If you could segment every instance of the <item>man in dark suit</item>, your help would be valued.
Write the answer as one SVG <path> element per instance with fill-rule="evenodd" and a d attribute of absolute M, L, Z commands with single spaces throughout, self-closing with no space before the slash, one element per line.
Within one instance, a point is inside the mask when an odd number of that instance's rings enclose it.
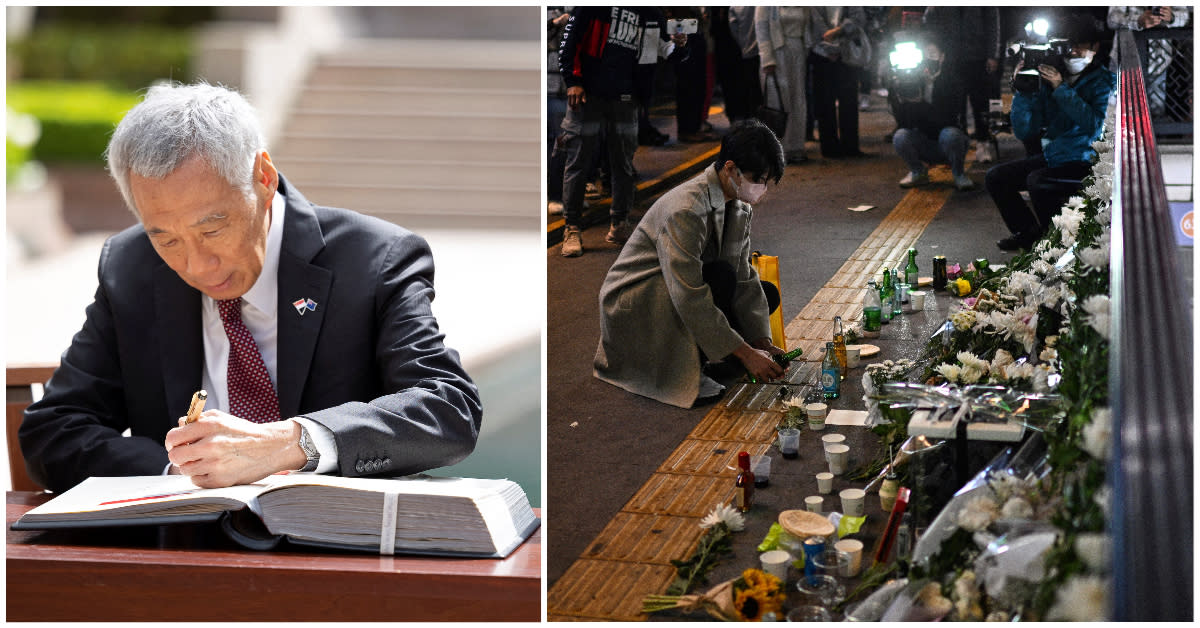
<path fill-rule="evenodd" d="M 18 436 L 32 477 L 53 491 L 63 491 L 90 476 L 184 473 L 203 488 L 248 483 L 285 470 L 331 472 L 346 476 L 407 474 L 455 463 L 473 451 L 482 417 L 478 392 L 462 368 L 456 352 L 446 347 L 429 305 L 433 297 L 433 260 L 426 241 L 403 228 L 349 211 L 312 205 L 278 173 L 266 151 L 255 112 L 241 96 L 218 86 L 156 86 L 116 129 L 108 149 L 109 170 L 140 224 L 112 237 L 101 251 L 98 288 L 85 320 L 40 400 L 28 408 Z M 194 391 L 203 388 L 209 392 L 209 408 L 193 423 L 183 420 Z"/>

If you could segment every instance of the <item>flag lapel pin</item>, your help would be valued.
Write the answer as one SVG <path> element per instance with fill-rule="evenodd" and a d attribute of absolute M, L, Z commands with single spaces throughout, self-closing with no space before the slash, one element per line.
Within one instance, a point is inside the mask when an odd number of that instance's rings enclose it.
<path fill-rule="evenodd" d="M 298 313 L 302 316 L 308 311 L 314 311 L 318 304 L 311 299 L 306 298 L 302 298 L 291 303 Z"/>

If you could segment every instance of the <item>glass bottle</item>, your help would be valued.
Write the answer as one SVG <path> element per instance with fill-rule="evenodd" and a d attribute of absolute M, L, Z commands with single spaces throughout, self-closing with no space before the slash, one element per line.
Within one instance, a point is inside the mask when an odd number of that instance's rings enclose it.
<path fill-rule="evenodd" d="M 797 348 L 782 354 L 774 354 L 772 357 L 780 366 L 786 369 L 792 360 L 794 360 L 802 354 L 802 348 Z"/>
<path fill-rule="evenodd" d="M 753 500 L 755 478 L 753 473 L 750 468 L 750 457 L 748 452 L 743 451 L 738 453 L 738 463 L 739 471 L 735 480 L 735 505 L 738 510 L 742 512 L 746 512 L 751 508 Z"/>
<path fill-rule="evenodd" d="M 892 296 L 892 286 L 890 276 L 890 271 L 886 267 L 883 271 L 883 276 L 880 285 L 881 315 L 881 324 L 890 324 L 893 309 L 891 304 Z"/>
<path fill-rule="evenodd" d="M 903 275 L 901 270 L 902 266 L 899 263 L 893 271 L 891 276 L 892 286 L 892 318 L 895 319 L 903 314 L 902 308 L 903 298 L 907 291 L 900 288 Z"/>
<path fill-rule="evenodd" d="M 835 354 L 840 370 L 840 378 L 843 379 L 848 375 L 848 367 L 846 349 L 845 335 L 841 317 L 835 315 L 833 341 Z"/>
<path fill-rule="evenodd" d="M 881 319 L 881 302 L 879 294 L 879 290 L 873 278 L 868 281 L 866 292 L 864 293 L 863 312 L 863 333 L 864 337 L 874 338 L 879 336 L 882 322 Z"/>
<path fill-rule="evenodd" d="M 916 260 L 917 251 L 914 247 L 907 250 L 908 260 L 904 272 L 904 282 L 909 285 L 909 291 L 916 290 L 919 280 L 918 276 L 919 272 Z"/>
<path fill-rule="evenodd" d="M 841 375 L 841 369 L 836 357 L 834 343 L 831 341 L 826 343 L 826 350 L 821 371 L 821 379 L 823 395 L 825 399 L 837 399 L 839 395 Z"/>

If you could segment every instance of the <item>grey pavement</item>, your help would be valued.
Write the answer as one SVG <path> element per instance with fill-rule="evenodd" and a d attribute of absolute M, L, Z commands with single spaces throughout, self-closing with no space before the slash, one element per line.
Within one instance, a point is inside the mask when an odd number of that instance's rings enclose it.
<path fill-rule="evenodd" d="M 556 244 L 547 249 L 547 390 L 546 425 L 548 526 L 547 585 L 551 587 L 593 539 L 712 407 L 679 409 L 628 393 L 592 377 L 592 360 L 599 337 L 598 290 L 619 249 L 603 241 L 607 226 L 602 224 L 583 231 L 585 254 L 578 258 L 562 258 Z M 753 216 L 752 241 L 755 249 L 779 256 L 784 323 L 793 319 L 907 192 L 896 185 L 907 170 L 884 137 L 894 126 L 883 99 L 873 95 L 871 109 L 860 113 L 860 144 L 867 157 L 837 160 L 821 159 L 817 143 L 808 143 L 809 162 L 788 167 L 778 187 L 772 186 Z M 933 254 L 964 262 L 983 256 L 998 264 L 1011 258 L 993 245 L 1007 231 L 981 183 L 987 166 L 969 163 L 968 173 L 979 187 L 971 192 L 953 192 L 918 242 L 919 260 L 926 274 Z M 639 147 L 635 167 L 663 173 L 681 164 L 679 152 L 664 148 Z M 1001 136 L 1001 161 L 1024 156 L 1019 144 L 1010 136 Z M 652 194 L 638 194 L 633 218 L 639 217 L 655 198 Z M 834 407 L 860 410 L 861 402 L 851 393 Z M 660 128 L 673 135 L 673 119 L 659 120 Z M 729 128 L 721 117 L 712 118 L 719 133 Z M 847 207 L 873 205 L 868 212 L 851 212 Z M 917 341 L 915 328 L 904 332 L 910 341 Z M 701 145 L 688 148 L 702 154 Z M 696 163 L 697 172 L 707 164 Z"/>

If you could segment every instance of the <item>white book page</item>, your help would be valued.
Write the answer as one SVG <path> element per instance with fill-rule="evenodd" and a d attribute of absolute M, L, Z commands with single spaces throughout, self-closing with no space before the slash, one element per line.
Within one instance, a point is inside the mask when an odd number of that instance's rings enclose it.
<path fill-rule="evenodd" d="M 98 477 L 90 478 L 48 502 L 28 511 L 32 515 L 113 511 L 136 505 L 165 504 L 211 498 L 226 498 L 249 504 L 253 501 L 255 496 L 264 490 L 266 484 L 260 483 L 217 489 L 203 489 L 196 486 L 189 477 L 180 475 L 158 476 Z"/>

